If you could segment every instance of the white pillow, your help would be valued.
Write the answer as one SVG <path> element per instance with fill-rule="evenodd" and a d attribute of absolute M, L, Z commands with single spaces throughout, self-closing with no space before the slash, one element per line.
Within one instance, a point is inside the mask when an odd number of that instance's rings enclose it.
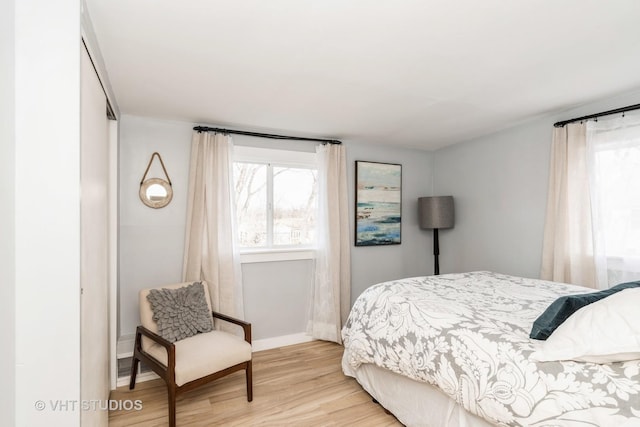
<path fill-rule="evenodd" d="M 588 305 L 578 310 L 557 328 L 545 341 L 533 340 L 536 350 L 529 358 L 535 361 L 551 361 L 568 360 L 598 363 L 607 363 L 640 359 L 640 288 L 630 288 Z"/>

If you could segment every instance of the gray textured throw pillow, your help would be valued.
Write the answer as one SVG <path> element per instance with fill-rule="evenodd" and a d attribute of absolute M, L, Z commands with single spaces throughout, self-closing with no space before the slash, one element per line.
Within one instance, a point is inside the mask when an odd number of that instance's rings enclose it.
<path fill-rule="evenodd" d="M 204 288 L 202 282 L 195 282 L 190 285 L 175 289 L 151 289 L 146 299 L 150 302 L 153 313 L 153 320 L 157 323 L 159 335 L 171 342 L 178 341 L 196 335 L 196 334 L 213 330 L 212 316 L 209 310 L 205 297 Z"/>

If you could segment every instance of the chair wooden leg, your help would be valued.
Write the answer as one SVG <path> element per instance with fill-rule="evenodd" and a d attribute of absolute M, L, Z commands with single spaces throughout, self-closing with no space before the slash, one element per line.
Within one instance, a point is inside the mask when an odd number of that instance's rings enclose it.
<path fill-rule="evenodd" d="M 168 401 L 169 423 L 169 427 L 176 427 L 176 392 L 175 385 L 167 385 L 168 393 Z"/>
<path fill-rule="evenodd" d="M 252 377 L 252 361 L 250 360 L 247 365 L 246 370 L 246 375 L 247 395 L 247 399 L 250 403 L 253 399 Z"/>
<path fill-rule="evenodd" d="M 134 356 L 132 360 L 129 389 L 133 390 L 135 386 L 137 373 L 138 371 L 139 359 L 138 359 Z"/>

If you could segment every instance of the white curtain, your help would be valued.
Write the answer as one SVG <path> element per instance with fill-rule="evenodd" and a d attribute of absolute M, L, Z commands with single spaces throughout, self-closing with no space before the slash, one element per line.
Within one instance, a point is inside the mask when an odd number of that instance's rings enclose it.
<path fill-rule="evenodd" d="M 318 247 L 316 252 L 314 278 L 311 294 L 309 315 L 308 332 L 313 338 L 341 343 L 341 329 L 347 318 L 350 308 L 350 291 L 351 283 L 348 203 L 345 148 L 341 145 L 328 144 L 317 147 L 318 167 L 318 214 L 317 225 Z"/>
<path fill-rule="evenodd" d="M 541 279 L 577 284 L 594 288 L 605 288 L 607 284 L 599 283 L 594 252 L 594 243 L 591 196 L 589 182 L 589 171 L 587 151 L 586 123 L 572 123 L 560 128 L 554 128 L 552 147 L 542 261 Z"/>
<path fill-rule="evenodd" d="M 233 181 L 233 144 L 230 136 L 214 133 L 194 131 L 192 140 L 185 245 L 183 269 L 183 281 L 205 280 L 208 284 L 214 310 L 239 318 L 244 318 L 242 280 L 239 256 L 235 243 L 235 215 Z"/>
<path fill-rule="evenodd" d="M 594 227 L 594 242 L 596 267 L 599 283 L 609 286 L 640 279 L 640 192 L 636 189 L 640 182 L 640 114 L 632 113 L 623 117 L 617 116 L 590 121 L 587 125 L 587 140 Z"/>

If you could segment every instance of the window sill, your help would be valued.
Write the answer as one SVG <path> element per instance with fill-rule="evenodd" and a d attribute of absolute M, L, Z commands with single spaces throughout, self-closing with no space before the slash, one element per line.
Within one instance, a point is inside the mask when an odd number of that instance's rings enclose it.
<path fill-rule="evenodd" d="M 240 255 L 241 264 L 268 262 L 291 261 L 296 260 L 309 260 L 315 258 L 315 250 L 311 248 L 306 248 L 304 249 L 277 249 L 263 250 L 243 251 Z"/>
<path fill-rule="evenodd" d="M 640 257 L 636 256 L 607 256 L 607 269 L 610 271 L 624 271 L 636 273 L 640 273 Z"/>

